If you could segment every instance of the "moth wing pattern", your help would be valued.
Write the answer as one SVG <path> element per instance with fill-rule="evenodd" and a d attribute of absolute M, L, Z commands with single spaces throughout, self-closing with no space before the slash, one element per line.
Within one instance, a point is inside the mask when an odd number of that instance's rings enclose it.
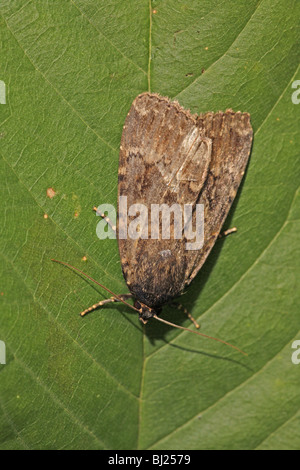
<path fill-rule="evenodd" d="M 159 234 L 159 240 L 151 238 L 151 220 L 144 221 L 148 231 L 147 238 L 130 239 L 118 239 L 123 274 L 130 291 L 138 299 L 150 307 L 160 306 L 182 293 L 184 287 L 192 281 L 207 257 L 221 228 L 235 196 L 248 160 L 252 138 L 252 130 L 248 114 L 236 113 L 230 110 L 224 113 L 207 113 L 199 116 L 191 114 L 176 103 L 156 94 L 143 93 L 135 99 L 125 120 L 120 149 L 118 190 L 119 196 L 126 196 L 128 208 L 134 204 L 142 204 L 150 210 L 151 204 L 165 204 L 169 207 L 176 203 L 183 204 L 204 204 L 204 246 L 201 250 L 186 251 L 186 238 L 174 239 L 163 239 Z M 123 219 L 118 216 L 118 233 L 125 228 Z M 174 218 L 171 224 L 171 231 L 174 230 Z M 144 230 L 142 218 L 140 230 Z"/>
<path fill-rule="evenodd" d="M 178 202 L 183 202 L 195 205 L 207 176 L 211 154 L 211 140 L 203 135 L 195 117 L 174 102 L 155 94 L 144 93 L 135 99 L 125 121 L 121 142 L 119 166 L 119 196 L 126 196 L 128 208 L 134 204 L 144 204 L 150 213 L 152 204 L 165 204 L 169 207 Z M 122 269 L 127 285 L 134 296 L 150 307 L 164 304 L 179 294 L 185 285 L 186 262 L 185 241 L 180 233 L 180 239 L 162 239 L 161 234 L 158 235 L 159 241 L 151 236 L 152 225 L 151 220 L 147 220 L 148 238 L 134 240 L 130 237 L 118 240 Z M 126 228 L 118 209 L 118 234 Z M 170 225 L 174 231 L 174 220 Z"/>
<path fill-rule="evenodd" d="M 197 120 L 201 129 L 205 129 L 205 135 L 212 140 L 212 153 L 210 165 L 207 177 L 199 196 L 198 203 L 204 205 L 204 244 L 202 249 L 197 251 L 190 251 L 188 255 L 190 272 L 186 279 L 186 285 L 189 285 L 201 268 L 212 248 L 213 247 L 223 225 L 237 192 L 245 172 L 251 149 L 253 136 L 253 132 L 250 121 L 250 117 L 249 113 L 234 112 L 230 109 L 225 112 L 199 114 Z"/>
<path fill-rule="evenodd" d="M 195 204 L 207 175 L 211 156 L 211 140 L 204 135 L 203 131 L 197 124 L 196 116 L 192 115 L 178 104 L 156 94 L 143 93 L 135 99 L 125 121 L 121 143 L 119 166 L 119 185 L 121 193 L 125 191 L 125 186 L 134 182 L 131 177 L 136 177 L 137 189 L 134 196 L 136 201 L 143 200 L 163 202 L 163 200 L 177 202 L 184 199 L 184 203 Z M 155 180 L 151 179 L 154 173 L 159 177 L 161 185 L 155 184 Z M 127 197 L 131 197 L 127 186 Z M 134 165 L 138 162 L 139 166 Z"/>

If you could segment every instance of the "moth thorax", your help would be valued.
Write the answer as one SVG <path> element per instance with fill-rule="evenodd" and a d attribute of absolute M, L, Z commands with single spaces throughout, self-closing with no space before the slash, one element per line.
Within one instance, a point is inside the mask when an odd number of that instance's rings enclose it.
<path fill-rule="evenodd" d="M 133 306 L 139 310 L 139 317 L 140 321 L 144 324 L 146 324 L 150 318 L 152 318 L 155 313 L 156 315 L 161 312 L 159 311 L 162 309 L 157 309 L 155 310 L 152 308 L 136 300 L 135 301 Z"/>

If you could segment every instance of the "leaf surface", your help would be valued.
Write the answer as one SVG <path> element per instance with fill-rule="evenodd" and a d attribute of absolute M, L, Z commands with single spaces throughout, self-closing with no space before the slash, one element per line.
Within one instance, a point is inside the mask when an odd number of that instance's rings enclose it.
<path fill-rule="evenodd" d="M 299 448 L 299 367 L 291 362 L 293 340 L 299 339 L 299 246 L 300 220 L 299 109 L 292 101 L 293 82 L 299 79 L 299 3 L 291 0 L 195 1 L 140 1 L 133 2 L 82 0 L 62 1 L 2 0 L 0 10 L 0 79 L 6 84 L 6 104 L 0 104 L 1 206 L 0 340 L 6 343 L 6 365 L 0 365 L 0 449 L 252 449 Z M 112 305 L 82 320 L 77 313 L 106 296 L 105 292 L 69 270 L 51 262 L 51 257 L 66 261 L 83 270 L 117 293 L 126 293 L 116 240 L 99 240 L 96 235 L 97 218 L 90 209 L 103 202 L 116 205 L 119 142 L 125 117 L 135 96 L 148 89 L 175 99 L 195 113 L 231 109 L 250 112 L 255 139 L 247 173 L 224 228 L 237 226 L 239 232 L 217 243 L 203 268 L 181 301 L 201 324 L 201 332 L 230 341 L 249 353 L 247 359 L 225 346 L 153 322 L 143 329 L 136 315 L 123 305 Z M 163 318 L 190 327 L 188 320 L 167 306 Z"/>

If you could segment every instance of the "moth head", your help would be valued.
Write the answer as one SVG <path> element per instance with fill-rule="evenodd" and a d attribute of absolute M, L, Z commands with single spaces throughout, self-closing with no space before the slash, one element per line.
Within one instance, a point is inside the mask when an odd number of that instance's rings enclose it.
<path fill-rule="evenodd" d="M 161 307 L 154 309 L 136 300 L 133 306 L 125 301 L 119 296 L 115 294 L 109 289 L 102 284 L 97 281 L 90 276 L 79 269 L 67 263 L 53 259 L 51 260 L 63 265 L 76 271 L 104 289 L 114 296 L 114 298 L 121 302 L 128 307 L 134 310 L 139 313 L 139 318 L 145 325 L 151 317 L 161 322 L 173 327 L 193 333 L 206 338 L 212 339 L 219 342 L 231 347 L 237 350 L 242 354 L 247 355 L 247 354 L 235 346 L 227 342 L 217 338 L 212 337 L 207 335 L 173 323 L 159 317 L 158 315 L 161 311 Z"/>
<path fill-rule="evenodd" d="M 139 312 L 139 317 L 140 321 L 144 324 L 146 324 L 150 318 L 152 318 L 159 313 L 161 309 L 156 309 L 156 310 L 137 300 L 135 300 L 134 305 L 134 306 Z"/>

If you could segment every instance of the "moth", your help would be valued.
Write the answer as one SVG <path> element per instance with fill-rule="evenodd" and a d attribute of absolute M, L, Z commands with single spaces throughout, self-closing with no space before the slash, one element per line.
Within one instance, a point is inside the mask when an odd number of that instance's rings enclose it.
<path fill-rule="evenodd" d="M 110 299 L 102 300 L 83 312 L 82 316 L 108 302 L 121 301 L 138 312 L 140 320 L 145 324 L 152 318 L 185 329 L 159 317 L 163 306 L 171 302 L 182 293 L 193 280 L 201 268 L 215 243 L 241 183 L 250 154 L 253 134 L 249 113 L 234 112 L 230 109 L 222 112 L 193 115 L 182 107 L 177 102 L 153 93 L 142 93 L 136 97 L 125 120 L 120 148 L 118 179 L 118 198 L 126 196 L 128 205 L 141 204 L 150 210 L 153 204 L 159 205 L 188 204 L 192 209 L 190 222 L 195 223 L 197 205 L 202 204 L 204 208 L 204 243 L 200 249 L 186 250 L 187 239 L 184 234 L 179 238 L 164 239 L 160 233 L 155 239 L 151 237 L 151 222 L 147 221 L 148 236 L 133 239 L 129 237 L 121 238 L 118 234 L 126 232 L 125 223 L 118 210 L 117 236 L 123 274 L 130 293 L 118 296 L 97 282 L 113 295 Z M 171 233 L 175 233 L 175 217 L 170 222 Z M 134 307 L 125 301 L 130 298 L 134 298 Z M 144 227 L 140 227 L 140 231 L 145 234 Z M 187 329 L 203 336 L 206 335 Z"/>

